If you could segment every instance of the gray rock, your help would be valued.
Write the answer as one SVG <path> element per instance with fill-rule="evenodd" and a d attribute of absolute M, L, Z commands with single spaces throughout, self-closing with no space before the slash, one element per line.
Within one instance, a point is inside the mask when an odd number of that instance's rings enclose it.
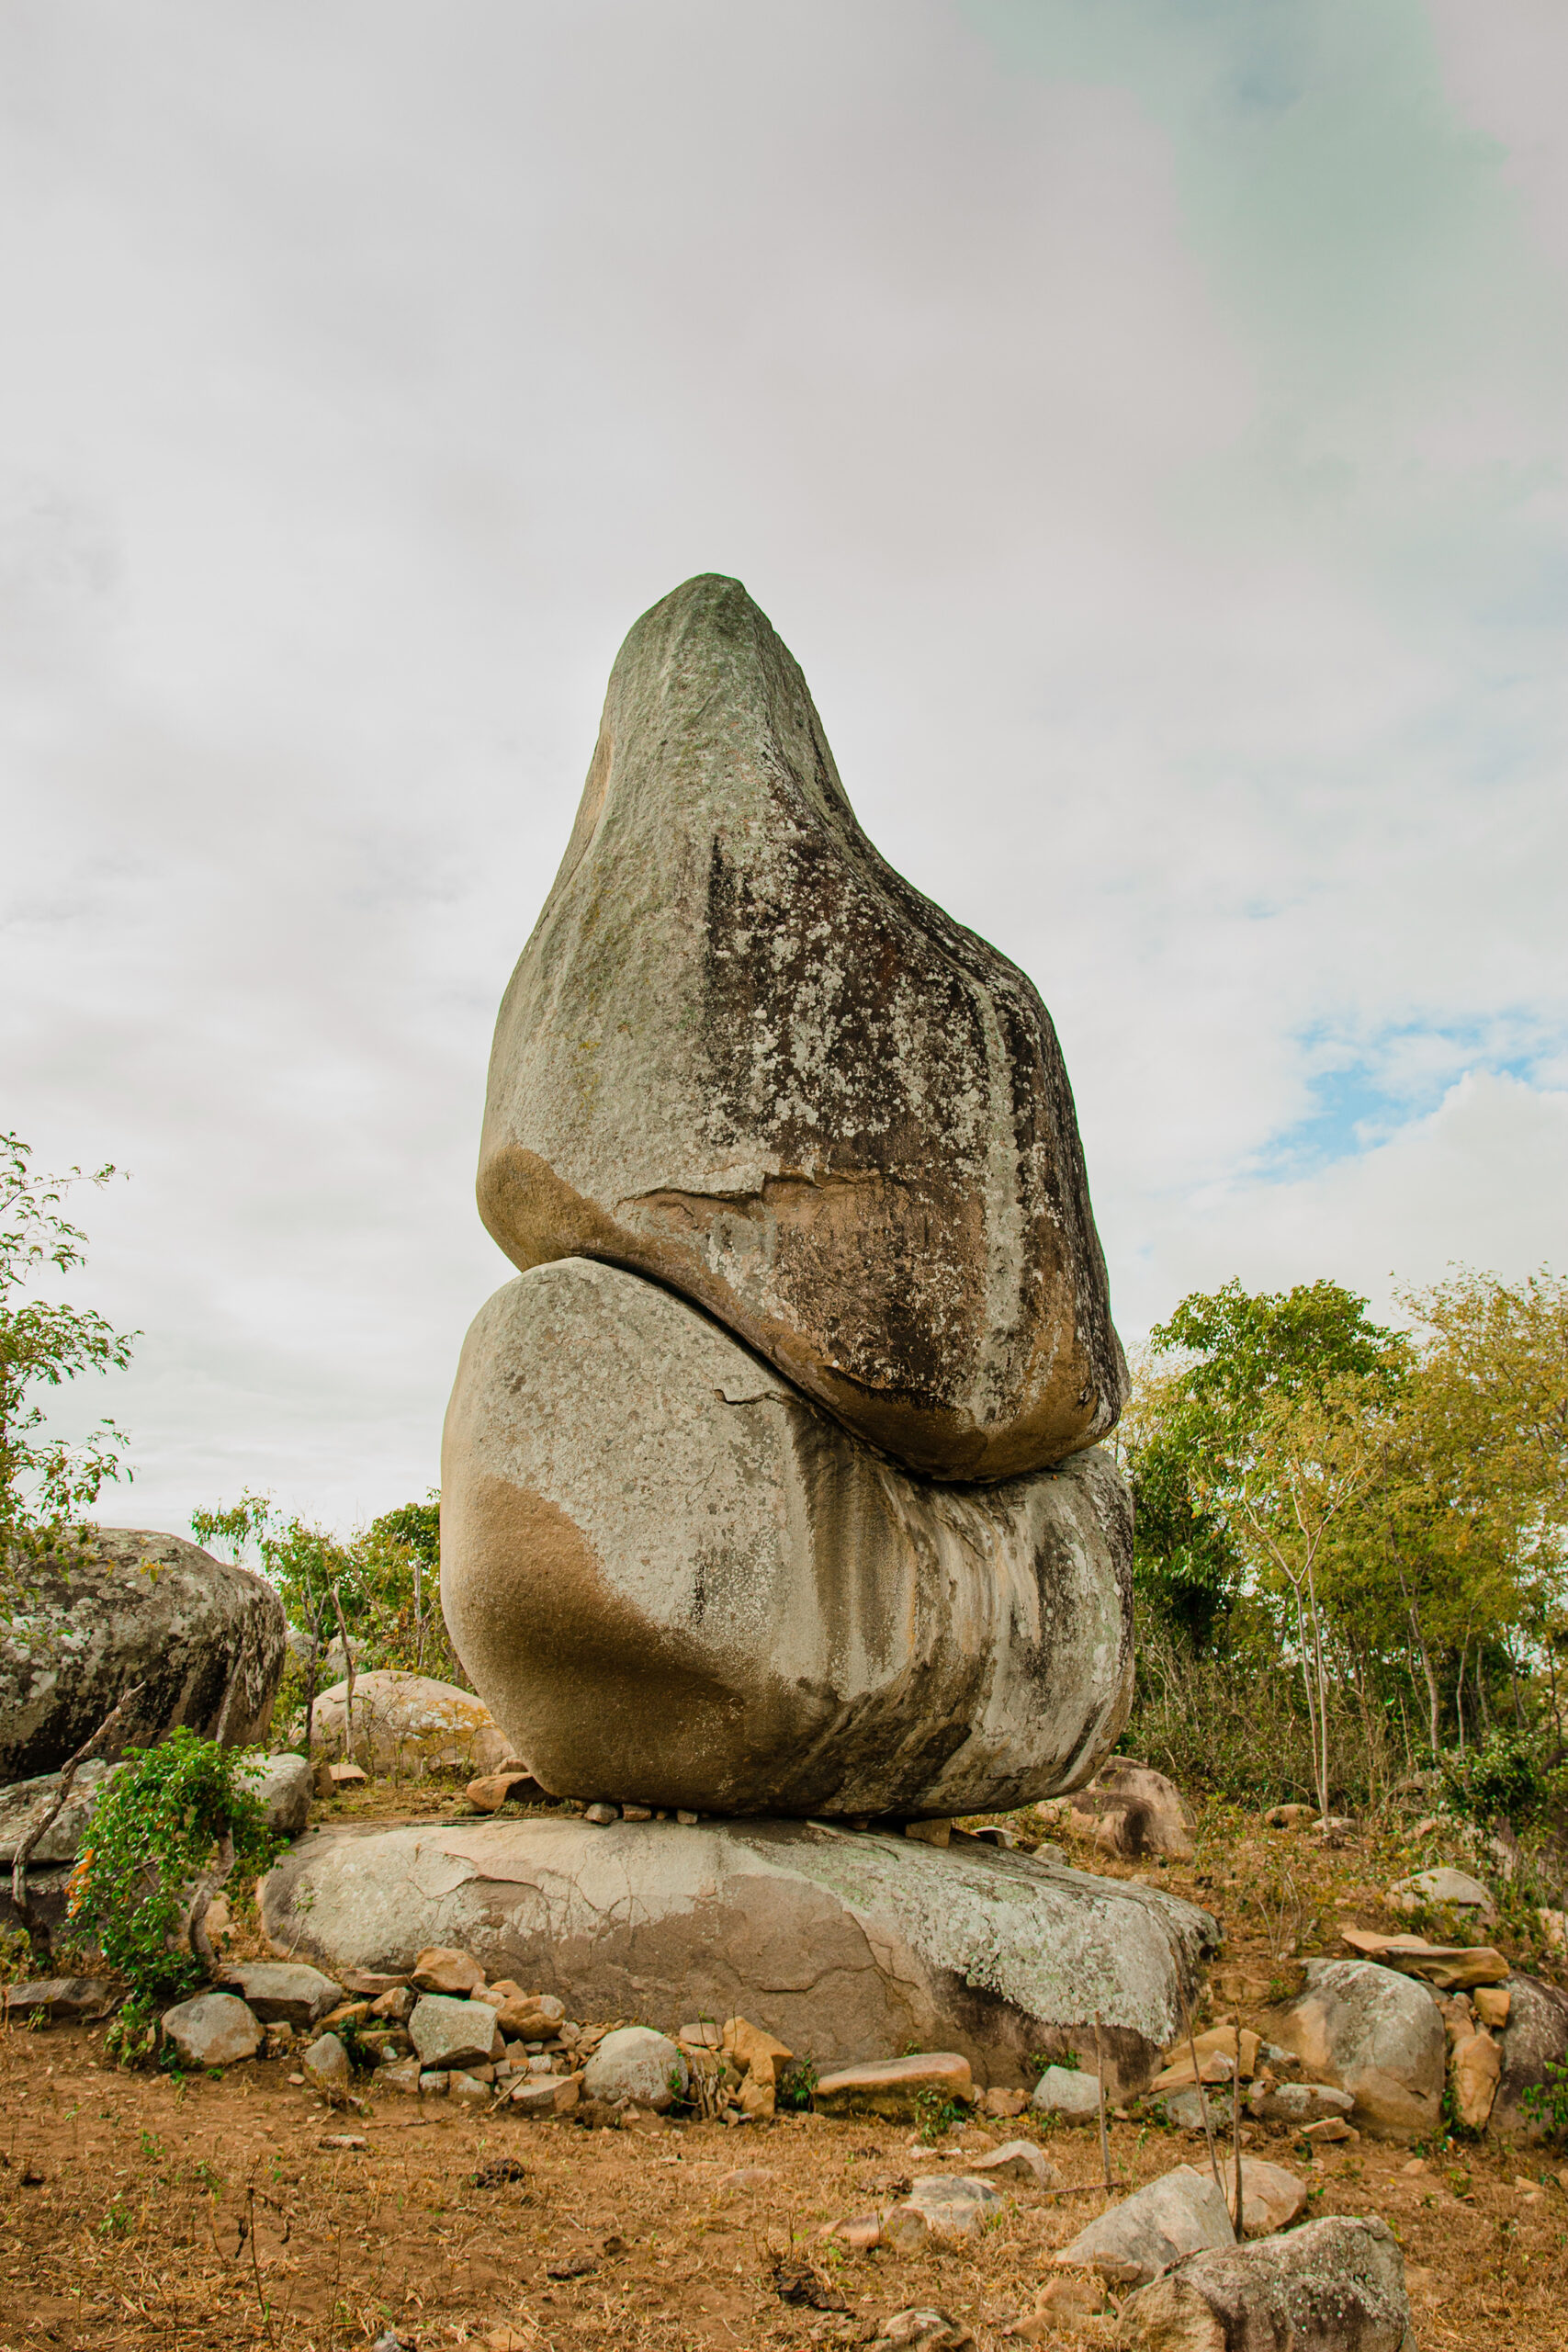
<path fill-rule="evenodd" d="M 1043 2070 L 1029 2103 L 1033 2111 L 1059 2116 L 1073 2121 L 1098 2118 L 1100 2104 L 1099 2076 L 1089 2071 L 1070 2069 L 1053 2064 Z"/>
<path fill-rule="evenodd" d="M 448 1627 L 474 1680 L 540 1781 L 556 1793 L 736 1814 L 953 1815 L 1021 1804 L 1079 1775 L 1117 1735 L 1132 1692 L 1130 1495 L 1109 1456 L 1091 1449 L 1053 1472 L 963 1491 L 913 1480 L 871 1453 L 711 1322 L 669 1292 L 621 1270 L 579 1259 L 537 1268 L 494 1296 L 469 1329 L 443 1442 L 443 1603 Z"/>
<path fill-rule="evenodd" d="M 905 2204 L 921 2215 L 932 2238 L 953 2241 L 978 2237 L 989 2219 L 1001 2211 L 1004 2199 L 992 2184 L 977 2177 L 963 2175 L 924 2176 L 914 2180 Z"/>
<path fill-rule="evenodd" d="M 353 1689 L 352 1755 L 373 1775 L 415 1779 L 430 1769 L 460 1769 L 475 1774 L 491 1772 L 513 1758 L 512 1741 L 500 1730 L 482 1699 L 457 1686 L 402 1670 L 378 1668 L 356 1676 Z M 344 1757 L 349 1739 L 349 1690 L 345 1680 L 318 1693 L 312 1714 L 312 1745 L 327 1757 Z"/>
<path fill-rule="evenodd" d="M 1190 1859 L 1194 1851 L 1190 1826 L 1179 1789 L 1166 1775 L 1134 1759 L 1114 1756 L 1102 1767 L 1090 1786 L 1070 1798 L 1068 1820 L 1076 1834 L 1090 1838 L 1108 1851 L 1130 1857 L 1155 1852 L 1183 1860 Z"/>
<path fill-rule="evenodd" d="M 98 1728 L 130 1687 L 142 1685 L 141 1696 L 121 1736 L 123 1744 L 152 1745 L 179 1724 L 233 1747 L 254 1743 L 266 1730 L 286 1657 L 284 1609 L 273 1586 L 244 1569 L 221 1562 L 179 1537 L 139 1531 L 96 1529 L 84 1554 L 64 1555 L 40 1577 L 36 1601 L 0 1630 L 0 1781 L 55 1772 Z"/>
<path fill-rule="evenodd" d="M 1423 1870 L 1389 1888 L 1387 1899 L 1392 1908 L 1412 1911 L 1425 1905 L 1441 1905 L 1472 1912 L 1485 1917 L 1495 1917 L 1495 1904 L 1488 1889 L 1472 1876 L 1445 1866 Z"/>
<path fill-rule="evenodd" d="M 344 1968 L 406 1973 L 425 1944 L 459 1942 L 488 1973 L 569 1999 L 579 2017 L 638 2016 L 671 2031 L 694 2016 L 742 2017 L 828 2071 L 873 2052 L 942 2045 L 968 2056 L 980 2081 L 1016 2082 L 1046 2037 L 1092 2053 L 1095 2014 L 1101 2016 L 1110 2095 L 1139 2090 L 1181 2028 L 1181 1994 L 1219 1940 L 1209 1916 L 1161 1891 L 976 1844 L 936 1849 L 897 1837 L 780 1821 L 590 1827 L 570 1817 L 521 1817 L 309 1837 L 280 1860 L 262 1886 L 263 1920 L 271 1940 Z"/>
<path fill-rule="evenodd" d="M 504 2055 L 504 2042 L 495 2010 L 482 2002 L 440 1995 L 423 1995 L 414 2007 L 407 2029 L 423 2064 L 427 2068 L 452 2071 L 489 2063 Z"/>
<path fill-rule="evenodd" d="M 1269 2088 L 1255 2085 L 1247 2098 L 1248 2111 L 1259 2119 L 1303 2126 L 1332 2117 L 1349 2118 L 1356 2102 L 1350 2091 L 1326 2084 L 1279 2083 Z"/>
<path fill-rule="evenodd" d="M 1056 2265 L 1091 2268 L 1117 2287 L 1142 2285 L 1184 2256 L 1205 2249 L 1233 2246 L 1235 2238 L 1226 2204 L 1210 2172 L 1183 2165 L 1161 2177 L 1101 2214 L 1053 2256 Z"/>
<path fill-rule="evenodd" d="M 1307 2184 L 1287 2167 L 1260 2158 L 1245 2156 L 1242 2161 L 1243 2214 L 1244 2234 L 1250 2239 L 1270 2234 L 1296 2222 L 1309 2201 Z"/>
<path fill-rule="evenodd" d="M 474 2075 L 465 2070 L 453 2070 L 449 2075 L 448 2097 L 461 2104 L 477 2109 L 488 2109 L 493 2097 L 491 2086 Z"/>
<path fill-rule="evenodd" d="M 91 1760 L 77 1771 L 62 1810 L 30 1851 L 29 1867 L 73 1861 L 80 1856 L 102 1791 L 124 1766 Z M 61 1776 L 58 1770 L 0 1788 L 0 1863 L 9 1871 L 17 1845 L 39 1813 L 52 1803 L 59 1791 Z"/>
<path fill-rule="evenodd" d="M 305 1963 L 246 1962 L 226 1965 L 223 1981 L 265 2022 L 285 2022 L 297 2027 L 310 2027 L 344 1998 L 343 1986 L 315 1968 Z"/>
<path fill-rule="evenodd" d="M 319 2036 L 305 2051 L 300 2063 L 309 2086 L 333 2098 L 346 2094 L 350 2087 L 352 2072 L 346 2048 L 337 2034 L 329 2031 Z"/>
<path fill-rule="evenodd" d="M 927 2051 L 870 2061 L 819 2075 L 814 2094 L 814 2108 L 824 2113 L 876 2113 L 892 2120 L 918 2120 L 921 2099 L 933 2097 L 941 2103 L 972 2103 L 975 2097 L 973 2069 L 967 2057 L 960 2052 Z"/>
<path fill-rule="evenodd" d="M 1330 2216 L 1247 2245 L 1197 2253 L 1129 2299 L 1121 2314 L 1121 2340 L 1151 2352 L 1416 2352 L 1401 2250 L 1387 2224 L 1376 2218 Z"/>
<path fill-rule="evenodd" d="M 1506 2023 L 1498 2039 L 1501 2050 L 1501 2074 L 1487 2125 L 1493 2134 L 1540 2139 L 1542 2125 L 1527 2112 L 1523 2104 L 1526 2090 L 1545 2083 L 1547 2064 L 1568 2064 L 1568 1993 L 1531 1975 L 1516 1972 L 1509 1981 L 1510 2000 Z"/>
<path fill-rule="evenodd" d="M 264 1758 L 243 1769 L 243 1780 L 262 1804 L 268 1827 L 282 1836 L 291 1838 L 302 1832 L 308 1824 L 312 1784 L 311 1767 L 302 1756 L 288 1752 Z"/>
<path fill-rule="evenodd" d="M 1198 2133 L 1205 2132 L 1203 2101 L 1195 2086 L 1156 2094 L 1158 2102 L 1169 2122 L 1178 2129 Z M 1233 2116 L 1233 2105 L 1229 2090 L 1214 2086 L 1206 2087 L 1209 2130 L 1229 2130 Z"/>
<path fill-rule="evenodd" d="M 968 2352 L 974 2342 L 972 2334 L 963 2322 L 930 2306 L 910 2306 L 890 2315 L 883 2321 L 869 2346 L 869 2352 Z"/>
<path fill-rule="evenodd" d="M 262 2026 L 244 2002 L 231 1995 L 218 1992 L 203 1994 L 164 2011 L 161 2020 L 162 2036 L 172 2043 L 181 2064 L 194 2068 L 222 2067 L 254 2057 L 264 2041 Z"/>
<path fill-rule="evenodd" d="M 640 2027 L 626 2027 L 607 2034 L 582 2071 L 582 2097 L 612 2104 L 626 2099 L 662 2113 L 689 2086 L 689 2069 L 678 2044 L 661 2032 Z"/>
<path fill-rule="evenodd" d="M 1058 2178 L 1056 2167 L 1051 2165 L 1034 2142 L 1013 2140 L 1003 2143 L 989 2153 L 973 2161 L 972 2171 L 976 2177 L 1016 2181 L 1040 2188 L 1050 2188 Z"/>
<path fill-rule="evenodd" d="M 0 1987 L 0 2017 L 15 2020 L 41 2016 L 55 2019 L 89 2018 L 103 2011 L 118 1998 L 113 1985 L 107 1980 L 74 1977 L 23 1981 Z"/>
<path fill-rule="evenodd" d="M 885 864 L 856 825 L 800 671 L 739 582 L 709 575 L 685 582 L 635 625 L 615 663 L 581 808 L 558 876 L 502 1001 L 492 1053 L 479 1182 L 480 1211 L 493 1237 L 522 1269 L 573 1255 L 605 1258 L 687 1294 L 860 1435 L 926 1476 L 964 1479 L 1012 1476 L 1061 1459 L 1111 1429 L 1125 1388 L 1067 1078 L 1049 1016 L 1024 974 L 916 892 Z"/>
<path fill-rule="evenodd" d="M 1429 1992 L 1411 1979 L 1369 1962 L 1311 1960 L 1305 1964 L 1306 1990 L 1279 2024 L 1279 2037 L 1312 2075 L 1353 2094 L 1355 2120 L 1382 2136 L 1406 2141 L 1429 2133 L 1438 2124 L 1445 2078 L 1446 2045 L 1442 2018 Z"/>

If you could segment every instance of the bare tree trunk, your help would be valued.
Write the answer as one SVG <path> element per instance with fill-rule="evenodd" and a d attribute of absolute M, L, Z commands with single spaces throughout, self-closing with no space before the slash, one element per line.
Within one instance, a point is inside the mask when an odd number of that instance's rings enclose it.
<path fill-rule="evenodd" d="M 355 1671 L 350 1640 L 341 1603 L 339 1586 L 334 1582 L 332 1596 L 337 1623 L 344 1645 L 346 1677 L 344 1755 L 345 1760 L 353 1760 L 353 1703 Z"/>
<path fill-rule="evenodd" d="M 1468 1653 L 1468 1638 L 1461 1650 L 1455 1690 L 1455 1702 L 1458 1730 L 1458 1752 L 1462 1756 L 1466 1750 L 1466 1741 L 1463 1702 L 1463 1689 L 1465 1664 Z"/>
<path fill-rule="evenodd" d="M 322 1598 L 316 1608 L 312 1621 L 312 1641 L 305 1715 L 305 1760 L 310 1761 L 313 1741 L 313 1712 L 319 1675 L 321 1627 L 327 1601 Z"/>

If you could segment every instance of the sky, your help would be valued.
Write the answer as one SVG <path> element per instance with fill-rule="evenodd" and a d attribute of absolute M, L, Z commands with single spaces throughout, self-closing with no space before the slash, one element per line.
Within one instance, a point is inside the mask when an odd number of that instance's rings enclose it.
<path fill-rule="evenodd" d="M 478 1224 L 472 1182 L 492 1019 L 570 832 L 615 648 L 638 613 L 696 571 L 739 575 L 805 667 L 860 820 L 896 866 L 1028 970 L 1054 1012 L 1074 1082 L 1118 1323 L 1132 1346 L 1190 1289 L 1337 1278 L 1386 1311 L 1451 1264 L 1563 1271 L 1568 1126 L 1563 643 L 1568 610 L 1568 11 L 1548 0 L 4 0 L 0 30 L 0 1115 L 47 1169 L 114 1161 L 129 1178 L 74 1199 L 93 1252 L 72 1294 L 141 1332 L 131 1371 L 69 1394 L 63 1428 L 110 1410 L 129 1432 L 137 1484 L 102 1498 L 103 1520 L 172 1531 L 246 1487 L 340 1531 L 434 1485 L 441 1417 L 466 1325 L 511 1270 Z"/>

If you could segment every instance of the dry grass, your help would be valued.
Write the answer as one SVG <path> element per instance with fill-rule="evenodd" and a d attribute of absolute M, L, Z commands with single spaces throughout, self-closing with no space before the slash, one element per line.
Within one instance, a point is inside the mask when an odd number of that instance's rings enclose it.
<path fill-rule="evenodd" d="M 1021 2188 L 973 2254 L 839 2254 L 818 2239 L 819 2226 L 886 2200 L 890 2178 L 942 2165 L 1032 2124 L 965 2132 L 932 2155 L 905 2128 L 809 2119 L 734 2128 L 702 2123 L 613 2132 L 496 2119 L 385 2097 L 364 2117 L 333 2115 L 288 2083 L 285 2064 L 254 2064 L 218 2080 L 119 2075 L 100 2063 L 101 2034 L 65 2026 L 0 2034 L 0 2352 L 44 2345 L 155 2352 L 347 2352 L 391 2323 L 425 2351 L 460 2342 L 663 2352 L 687 2347 L 863 2342 L 875 2320 L 913 2301 L 932 2301 L 969 2324 L 980 2352 L 1005 2352 L 1004 2327 L 1032 2308 L 1053 2251 L 1103 2206 L 1101 2191 L 1063 2199 Z M 1315 2212 L 1381 2212 L 1407 2250 L 1421 2346 L 1557 2352 L 1568 2342 L 1568 2200 L 1552 2158 L 1486 2143 L 1434 2151 L 1413 2176 L 1410 2151 L 1367 2140 L 1312 2164 L 1282 2131 L 1250 2126 L 1252 2148 L 1310 2176 Z M 1216 1909 L 1228 1926 L 1225 1963 L 1288 1982 L 1292 1946 L 1332 1951 L 1339 1917 L 1388 1925 L 1378 1890 L 1412 1859 L 1391 1831 L 1326 1854 L 1307 1841 L 1218 1811 L 1208 1818 L 1190 1870 L 1103 1865 L 1117 1875 L 1156 1877 Z M 1116 2178 L 1132 2185 L 1201 2155 L 1201 2140 L 1120 2120 L 1111 2130 Z M 772 2282 L 774 2262 L 808 2249 L 851 2306 L 840 2315 L 785 2305 Z M 1099 2163 L 1092 2130 L 1052 2132 L 1048 2151 L 1069 2184 L 1091 2183 Z M 475 2185 L 482 2166 L 510 2155 L 525 2165 L 524 2182 Z M 334 2152 L 321 2143 L 344 2129 L 364 2132 L 365 2152 Z M 1110 2301 L 1103 2320 L 1074 2341 L 1115 2341 Z M 725 2181 L 737 2166 L 765 2168 L 767 2179 L 748 2188 Z M 572 2260 L 592 2266 L 571 2279 L 548 2275 Z"/>

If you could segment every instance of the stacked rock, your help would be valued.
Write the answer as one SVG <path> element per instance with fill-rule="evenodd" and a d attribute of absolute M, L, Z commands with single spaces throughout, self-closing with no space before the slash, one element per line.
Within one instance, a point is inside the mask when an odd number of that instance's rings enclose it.
<path fill-rule="evenodd" d="M 536 1778 L 554 1793 L 717 1813 L 921 1818 L 1018 1805 L 1086 1781 L 1122 1725 L 1131 1693 L 1131 1498 L 1098 1440 L 1115 1423 L 1125 1387 L 1068 1080 L 1048 1012 L 1022 973 L 896 875 L 856 825 L 800 669 L 738 582 L 710 575 L 686 582 L 637 622 L 617 658 L 581 804 L 559 873 L 502 1001 L 491 1069 L 478 1192 L 488 1229 L 523 1272 L 483 1307 L 465 1342 L 443 1442 L 442 1600 L 454 1642 L 480 1694 Z"/>

